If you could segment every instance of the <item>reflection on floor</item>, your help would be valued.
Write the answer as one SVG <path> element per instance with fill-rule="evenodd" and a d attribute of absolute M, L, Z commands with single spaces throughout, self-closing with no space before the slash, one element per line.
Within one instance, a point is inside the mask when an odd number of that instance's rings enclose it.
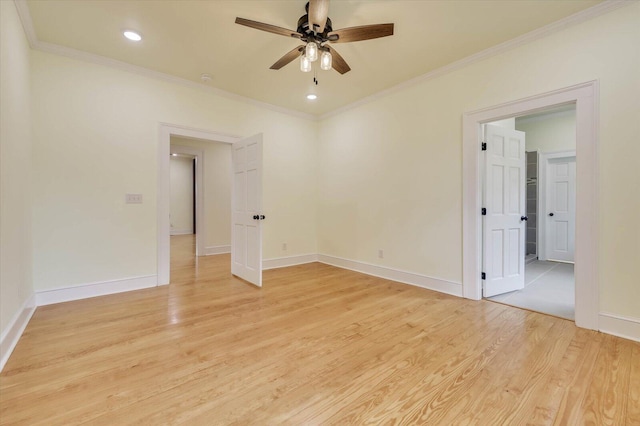
<path fill-rule="evenodd" d="M 575 290 L 574 265 L 563 263 L 544 261 L 536 261 L 525 265 L 525 289 L 494 296 L 488 299 L 493 301 L 573 320 L 575 319 Z"/>
<path fill-rule="evenodd" d="M 195 254 L 196 239 L 194 234 L 189 234 L 185 235 L 174 235 L 170 237 L 170 268 L 171 282 L 173 283 L 178 276 L 183 277 L 187 277 L 190 279 L 195 279 L 198 263 L 198 258 Z"/>

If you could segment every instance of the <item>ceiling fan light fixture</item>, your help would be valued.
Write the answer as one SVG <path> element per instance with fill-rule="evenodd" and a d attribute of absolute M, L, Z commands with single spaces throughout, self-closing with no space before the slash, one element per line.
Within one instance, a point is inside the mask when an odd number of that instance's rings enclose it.
<path fill-rule="evenodd" d="M 330 70 L 332 67 L 332 56 L 330 52 L 329 51 L 325 51 L 321 54 L 320 65 L 322 70 Z"/>
<path fill-rule="evenodd" d="M 305 56 L 312 62 L 316 61 L 318 58 L 318 47 L 316 43 L 314 42 L 310 42 L 306 44 L 305 52 Z"/>
<path fill-rule="evenodd" d="M 310 72 L 312 68 L 312 65 L 310 60 L 304 55 L 302 57 L 301 55 L 300 66 L 300 70 L 303 72 Z"/>

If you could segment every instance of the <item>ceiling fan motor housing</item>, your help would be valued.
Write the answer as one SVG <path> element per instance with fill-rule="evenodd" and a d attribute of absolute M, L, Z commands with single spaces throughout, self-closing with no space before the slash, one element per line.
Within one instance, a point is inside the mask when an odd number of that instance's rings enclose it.
<path fill-rule="evenodd" d="M 330 18 L 328 17 L 325 25 L 324 32 L 320 34 L 316 34 L 309 28 L 309 24 L 308 13 L 299 18 L 298 23 L 297 32 L 304 35 L 303 41 L 315 41 L 319 43 L 324 42 L 328 40 L 327 34 L 332 31 L 332 23 Z"/>

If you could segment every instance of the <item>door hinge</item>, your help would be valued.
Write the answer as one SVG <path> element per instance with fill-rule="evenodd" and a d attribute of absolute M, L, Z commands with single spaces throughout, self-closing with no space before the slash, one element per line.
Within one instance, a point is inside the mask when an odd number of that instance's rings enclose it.
<path fill-rule="evenodd" d="M 484 142 L 481 145 L 481 149 L 482 151 L 486 151 L 487 149 L 487 144 L 488 143 Z"/>
<path fill-rule="evenodd" d="M 482 208 L 481 210 L 481 214 L 484 216 L 488 215 L 487 214 L 487 210 L 486 208 Z"/>
<path fill-rule="evenodd" d="M 481 279 L 484 280 L 486 279 L 486 274 L 487 273 L 483 272 L 481 274 Z"/>

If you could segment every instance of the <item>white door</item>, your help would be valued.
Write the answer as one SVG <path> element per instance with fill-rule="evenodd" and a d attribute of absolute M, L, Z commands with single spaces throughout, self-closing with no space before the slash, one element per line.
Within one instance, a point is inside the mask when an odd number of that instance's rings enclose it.
<path fill-rule="evenodd" d="M 262 240 L 261 221 L 264 217 L 261 212 L 262 202 L 262 133 L 234 143 L 232 147 L 233 175 L 232 214 L 232 243 L 231 270 L 233 274 L 257 286 L 262 286 Z"/>
<path fill-rule="evenodd" d="M 485 166 L 484 205 L 486 213 L 483 217 L 483 269 L 485 276 L 483 283 L 483 296 L 487 297 L 524 288 L 524 264 L 526 219 L 525 188 L 526 161 L 525 156 L 525 133 L 518 131 L 492 125 L 485 125 Z"/>
<path fill-rule="evenodd" d="M 575 194 L 576 158 L 574 157 L 554 158 L 548 159 L 547 170 L 546 211 L 546 234 L 545 238 L 546 250 L 546 259 L 551 260 L 569 262 L 574 262 L 575 240 L 575 223 L 576 207 Z"/>

